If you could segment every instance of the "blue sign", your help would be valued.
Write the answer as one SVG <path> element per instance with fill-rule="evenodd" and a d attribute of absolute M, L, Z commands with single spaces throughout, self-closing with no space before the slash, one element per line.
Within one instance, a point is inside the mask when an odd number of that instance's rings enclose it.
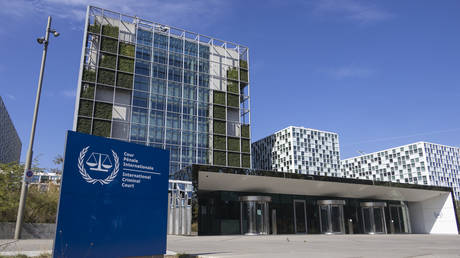
<path fill-rule="evenodd" d="M 68 131 L 63 174 L 61 181 L 61 189 L 57 220 L 57 226 L 53 252 L 53 257 L 111 257 L 148 256 L 166 254 L 166 244 L 169 159 L 169 151 L 132 143 Z"/>

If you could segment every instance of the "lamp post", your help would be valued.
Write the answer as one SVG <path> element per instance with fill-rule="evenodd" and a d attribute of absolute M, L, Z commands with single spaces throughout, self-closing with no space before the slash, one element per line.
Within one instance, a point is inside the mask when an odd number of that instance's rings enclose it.
<path fill-rule="evenodd" d="M 45 37 L 38 38 L 37 41 L 38 43 L 43 45 L 43 52 L 40 72 L 36 97 L 32 126 L 26 160 L 21 190 L 20 200 L 19 204 L 17 217 L 15 230 L 14 239 L 19 239 L 21 235 L 22 226 L 26 201 L 26 197 L 29 183 L 26 179 L 27 172 L 31 170 L 32 156 L 36 124 L 39 106 L 43 77 L 44 71 L 50 32 L 56 37 L 60 34 L 55 30 L 51 29 L 51 16 L 49 16 L 46 30 Z"/>

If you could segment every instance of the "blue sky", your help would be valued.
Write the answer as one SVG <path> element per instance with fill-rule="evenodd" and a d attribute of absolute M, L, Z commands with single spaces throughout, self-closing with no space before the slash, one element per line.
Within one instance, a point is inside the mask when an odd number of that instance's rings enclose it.
<path fill-rule="evenodd" d="M 290 125 L 333 131 L 339 133 L 342 159 L 358 155 L 357 151 L 370 152 L 418 141 L 427 141 L 460 147 L 460 36 L 458 32 L 460 1 L 424 1 L 420 0 L 394 1 L 327 0 L 309 1 L 217 1 L 213 0 L 175 1 L 142 0 L 138 1 L 115 0 L 109 1 L 67 0 L 0 0 L 0 15 L 5 26 L 1 26 L 0 92 L 23 143 L 22 161 L 27 150 L 42 48 L 35 40 L 44 34 L 47 15 L 53 15 L 53 27 L 61 33 L 60 37 L 51 39 L 40 107 L 34 151 L 43 167 L 53 167 L 52 158 L 64 151 L 65 131 L 72 128 L 74 108 L 86 5 L 92 4 L 203 34 L 249 46 L 250 50 L 252 127 L 252 137 L 254 141 Z"/>

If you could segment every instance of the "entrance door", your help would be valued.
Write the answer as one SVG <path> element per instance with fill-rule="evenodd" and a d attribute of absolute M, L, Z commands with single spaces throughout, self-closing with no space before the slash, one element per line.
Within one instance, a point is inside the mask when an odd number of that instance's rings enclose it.
<path fill-rule="evenodd" d="M 402 205 L 391 205 L 389 206 L 390 210 L 391 226 L 392 233 L 396 234 L 401 233 L 409 233 L 409 225 L 408 227 L 409 222 L 408 221 L 407 210 L 406 206 Z"/>
<path fill-rule="evenodd" d="M 240 226 L 242 234 L 250 235 L 269 234 L 269 218 L 268 214 L 269 210 L 269 203 L 271 200 L 271 198 L 267 196 L 240 196 Z"/>
<path fill-rule="evenodd" d="M 328 234 L 336 234 L 345 233 L 344 224 L 343 211 L 343 207 L 345 204 L 345 200 L 322 200 L 318 201 L 320 217 L 320 227 L 321 233 Z"/>
<path fill-rule="evenodd" d="M 386 204 L 384 203 L 379 203 L 367 202 L 365 203 L 361 203 L 362 209 L 362 213 L 364 233 L 372 234 L 381 233 L 386 233 L 385 217 L 384 208 Z"/>
<path fill-rule="evenodd" d="M 294 200 L 294 223 L 295 233 L 303 234 L 307 233 L 307 227 L 306 208 L 306 204 L 305 200 Z"/>

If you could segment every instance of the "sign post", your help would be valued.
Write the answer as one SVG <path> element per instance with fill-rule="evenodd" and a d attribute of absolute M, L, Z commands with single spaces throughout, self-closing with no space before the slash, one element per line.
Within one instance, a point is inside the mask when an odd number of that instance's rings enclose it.
<path fill-rule="evenodd" d="M 166 254 L 166 239 L 169 163 L 169 151 L 141 145 L 68 131 L 65 154 L 64 167 L 61 183 L 61 190 L 58 210 L 56 234 L 53 251 L 53 257 L 111 257 L 148 256 Z"/>

